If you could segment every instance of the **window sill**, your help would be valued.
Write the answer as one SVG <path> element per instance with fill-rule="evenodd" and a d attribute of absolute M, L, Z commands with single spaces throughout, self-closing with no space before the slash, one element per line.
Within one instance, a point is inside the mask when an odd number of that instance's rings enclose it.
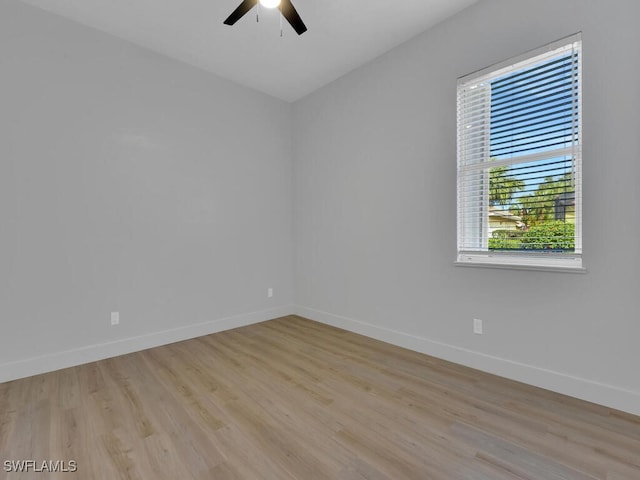
<path fill-rule="evenodd" d="M 521 270 L 541 271 L 563 273 L 572 273 L 583 274 L 587 272 L 587 269 L 583 267 L 582 260 L 578 258 L 570 259 L 515 259 L 483 255 L 460 255 L 454 263 L 455 266 L 464 267 Z"/>

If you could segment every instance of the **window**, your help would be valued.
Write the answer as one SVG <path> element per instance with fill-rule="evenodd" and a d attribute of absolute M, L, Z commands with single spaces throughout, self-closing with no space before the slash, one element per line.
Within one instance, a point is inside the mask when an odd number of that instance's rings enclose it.
<path fill-rule="evenodd" d="M 458 161 L 458 264 L 569 270 L 582 270 L 581 111 L 581 38 L 578 34 L 522 56 L 459 79 L 457 109 Z"/>

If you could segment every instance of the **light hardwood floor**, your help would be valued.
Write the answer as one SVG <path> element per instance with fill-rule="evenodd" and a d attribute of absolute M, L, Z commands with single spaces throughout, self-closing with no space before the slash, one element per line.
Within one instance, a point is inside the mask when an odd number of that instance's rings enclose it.
<path fill-rule="evenodd" d="M 542 480 L 577 479 L 640 480 L 640 418 L 472 370 L 298 317 L 289 317 L 0 385 L 0 478 L 15 479 L 215 479 L 300 479 L 398 480 L 402 479 L 483 480 L 530 479 Z M 4 470 L 6 460 L 76 460 L 77 473 L 9 473 Z"/>

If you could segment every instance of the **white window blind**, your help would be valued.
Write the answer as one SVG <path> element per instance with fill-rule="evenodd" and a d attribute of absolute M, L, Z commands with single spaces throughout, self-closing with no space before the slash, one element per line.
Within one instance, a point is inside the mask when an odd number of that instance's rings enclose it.
<path fill-rule="evenodd" d="M 534 268 L 582 269 L 581 100 L 581 37 L 577 34 L 530 53 L 465 77 L 458 80 L 457 124 L 458 138 L 458 263 L 474 265 L 516 266 Z"/>

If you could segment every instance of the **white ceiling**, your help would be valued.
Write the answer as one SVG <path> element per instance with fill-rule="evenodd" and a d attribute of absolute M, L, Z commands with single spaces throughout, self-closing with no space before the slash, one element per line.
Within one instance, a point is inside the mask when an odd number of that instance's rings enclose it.
<path fill-rule="evenodd" d="M 309 30 L 301 36 L 297 35 L 284 20 L 284 36 L 280 38 L 279 11 L 261 8 L 260 22 L 256 23 L 255 8 L 233 26 L 223 25 L 223 20 L 240 4 L 241 0 L 21 0 L 211 72 L 238 83 L 287 101 L 294 101 L 317 89 L 407 40 L 477 1 L 473 0 L 293 0 L 293 3 Z"/>

